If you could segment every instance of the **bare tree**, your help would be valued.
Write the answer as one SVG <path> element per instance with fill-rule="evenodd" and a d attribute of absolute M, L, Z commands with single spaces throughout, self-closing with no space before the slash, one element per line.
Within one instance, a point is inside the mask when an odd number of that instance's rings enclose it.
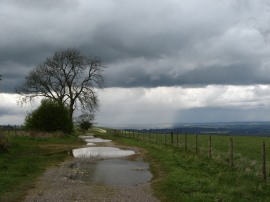
<path fill-rule="evenodd" d="M 80 106 L 84 110 L 86 110 L 91 113 L 98 108 L 98 104 L 97 89 L 102 89 L 104 86 L 104 79 L 103 75 L 104 67 L 100 60 L 96 57 L 91 58 L 84 55 L 79 51 L 75 49 L 69 49 L 55 52 L 53 56 L 46 59 L 43 63 L 39 65 L 26 76 L 24 84 L 20 87 L 16 88 L 16 92 L 23 96 L 20 100 L 21 105 L 22 104 L 29 102 L 38 97 L 43 97 L 50 98 L 66 105 L 69 107 L 70 117 L 71 119 L 73 117 L 73 113 L 76 107 Z"/>

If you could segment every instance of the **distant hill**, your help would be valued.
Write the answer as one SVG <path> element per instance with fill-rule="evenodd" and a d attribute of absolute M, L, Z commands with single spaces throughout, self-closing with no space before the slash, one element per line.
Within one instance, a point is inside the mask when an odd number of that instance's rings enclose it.
<path fill-rule="evenodd" d="M 149 130 L 161 133 L 167 132 L 166 133 L 174 132 L 193 134 L 197 133 L 198 134 L 207 134 L 226 135 L 230 135 L 251 136 L 270 136 L 270 122 L 230 122 L 226 123 L 181 123 L 173 124 L 169 126 L 163 128 L 161 127 L 157 128 L 139 129 L 142 130 Z M 128 129 L 131 130 L 133 129 Z"/>

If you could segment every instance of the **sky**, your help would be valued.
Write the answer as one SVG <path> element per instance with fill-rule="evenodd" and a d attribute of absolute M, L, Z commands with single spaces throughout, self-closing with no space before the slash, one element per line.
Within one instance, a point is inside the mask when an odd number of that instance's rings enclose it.
<path fill-rule="evenodd" d="M 96 115 L 96 123 L 103 126 L 122 126 L 132 124 L 168 124 L 182 122 L 219 122 L 242 121 L 270 121 L 270 4 L 269 0 L 146 0 L 142 1 L 134 0 L 55 0 L 0 0 L 0 72 L 3 76 L 0 82 L 0 124 L 22 124 L 26 114 L 38 106 L 39 102 L 33 103 L 21 108 L 17 103 L 18 97 L 13 90 L 22 84 L 27 74 L 36 66 L 52 55 L 56 51 L 71 48 L 75 48 L 90 56 L 98 56 L 107 68 L 104 74 L 106 81 L 106 87 L 99 94 L 101 107 Z"/>

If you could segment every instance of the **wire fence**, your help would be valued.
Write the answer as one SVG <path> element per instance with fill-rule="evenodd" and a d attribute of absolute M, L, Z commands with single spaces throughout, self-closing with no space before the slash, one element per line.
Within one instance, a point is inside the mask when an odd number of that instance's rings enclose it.
<path fill-rule="evenodd" d="M 24 129 L 22 125 L 1 125 L 0 128 L 0 133 L 3 134 L 11 135 L 12 134 L 16 134 L 16 135 L 21 133 L 25 130 Z"/>
<path fill-rule="evenodd" d="M 111 130 L 110 132 L 115 135 L 128 138 L 132 138 L 137 140 L 151 143 L 167 145 L 168 146 L 177 147 L 183 151 L 198 156 L 207 157 L 216 160 L 225 164 L 230 168 L 239 170 L 249 174 L 254 174 L 261 178 L 265 183 L 269 177 L 268 172 L 270 163 L 266 157 L 266 145 L 270 143 L 270 137 L 257 137 L 233 136 L 197 134 L 189 134 L 177 132 L 167 132 L 162 133 L 150 130 Z"/>

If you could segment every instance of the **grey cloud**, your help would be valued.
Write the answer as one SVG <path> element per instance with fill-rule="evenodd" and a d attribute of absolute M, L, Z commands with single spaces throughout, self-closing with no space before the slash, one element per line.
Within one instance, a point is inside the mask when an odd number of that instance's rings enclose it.
<path fill-rule="evenodd" d="M 23 66 L 22 63 L 18 64 L 17 64 L 10 62 L 3 62 L 1 63 L 0 64 L 0 74 L 2 75 L 2 79 L 0 82 L 0 92 L 10 93 L 14 93 L 15 91 L 15 87 L 17 87 L 24 82 L 25 75 L 34 67 L 32 66 Z"/>
<path fill-rule="evenodd" d="M 266 76 L 270 70 L 269 20 L 270 15 L 267 9 L 270 4 L 266 1 L 221 1 L 209 0 L 200 2 L 187 0 L 179 1 L 169 0 L 165 2 L 161 0 L 133 1 L 118 0 L 98 1 L 75 1 L 69 0 L 53 1 L 15 0 L 9 1 L 5 0 L 0 3 L 1 11 L 0 15 L 1 25 L 0 52 L 0 74 L 6 74 L 0 86 L 2 92 L 11 92 L 21 81 L 30 70 L 58 50 L 68 48 L 77 48 L 90 55 L 98 55 L 108 67 L 106 74 L 108 87 L 146 87 L 188 85 L 231 84 L 239 85 L 258 84 L 268 84 L 269 80 Z M 16 64 L 7 70 L 6 64 Z"/>
<path fill-rule="evenodd" d="M 270 79 L 267 75 L 269 71 L 262 70 L 255 64 L 233 64 L 228 66 L 215 66 L 197 69 L 190 71 L 187 73 L 180 76 L 175 82 L 176 84 L 185 85 L 185 84 L 190 85 L 194 84 L 203 85 L 216 84 L 225 85 L 223 84 L 242 85 L 265 84 L 270 84 Z"/>
<path fill-rule="evenodd" d="M 179 123 L 182 122 L 195 122 L 199 123 L 204 122 L 217 122 L 250 121 L 267 121 L 269 120 L 269 116 L 270 110 L 268 109 L 262 108 L 250 109 L 224 108 L 207 107 L 203 108 L 196 108 L 184 110 L 179 111 L 177 115 L 175 115 L 175 122 Z"/>
<path fill-rule="evenodd" d="M 258 64 L 241 63 L 239 64 L 234 64 L 226 66 L 221 65 L 204 67 L 198 68 L 176 75 L 172 75 L 168 72 L 163 72 L 159 73 L 154 71 L 154 75 L 145 73 L 144 68 L 135 68 L 120 72 L 111 72 L 107 75 L 108 79 L 111 83 L 107 84 L 110 86 L 123 87 L 145 87 L 168 86 L 192 86 L 217 84 L 218 85 L 243 85 L 266 84 L 270 84 L 270 78 L 269 76 L 270 70 L 261 68 Z M 111 77 L 111 80 L 108 78 Z"/>

